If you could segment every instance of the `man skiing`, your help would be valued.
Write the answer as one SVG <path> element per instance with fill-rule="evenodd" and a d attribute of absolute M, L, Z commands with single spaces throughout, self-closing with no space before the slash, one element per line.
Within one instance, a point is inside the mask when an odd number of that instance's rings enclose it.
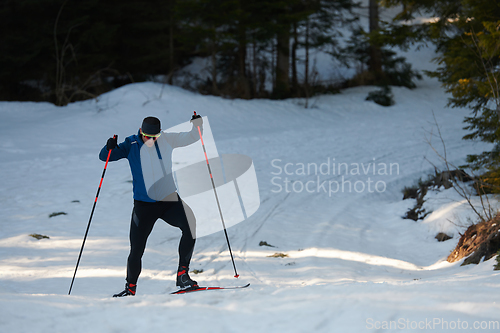
<path fill-rule="evenodd" d="M 112 297 L 134 296 L 136 293 L 137 283 L 142 267 L 142 258 L 146 245 L 146 241 L 152 230 L 155 223 L 159 218 L 171 225 L 180 228 L 182 233 L 178 248 L 179 260 L 176 285 L 182 289 L 198 286 L 197 282 L 191 279 L 188 273 L 189 267 L 195 244 L 194 226 L 195 222 L 194 214 L 187 204 L 181 200 L 174 187 L 162 186 L 162 190 L 165 195 L 162 200 L 155 196 L 151 198 L 146 187 L 141 161 L 141 148 L 145 145 L 161 160 L 162 165 L 166 164 L 170 173 L 172 163 L 171 158 L 173 148 L 187 146 L 199 140 L 198 126 L 202 131 L 203 119 L 199 116 L 194 116 L 191 120 L 193 127 L 190 132 L 174 133 L 166 133 L 161 131 L 161 124 L 159 119 L 154 117 L 147 117 L 143 120 L 142 125 L 137 134 L 127 137 L 124 142 L 117 144 L 117 137 L 110 138 L 100 152 L 99 157 L 102 161 L 106 161 L 109 151 L 111 151 L 109 161 L 116 161 L 124 158 L 128 159 L 133 179 L 134 206 L 133 208 L 130 229 L 130 251 L 127 262 L 127 273 L 125 289 Z M 158 143 L 160 135 L 165 143 L 161 152 Z M 168 173 L 169 183 L 173 184 L 172 176 Z"/>

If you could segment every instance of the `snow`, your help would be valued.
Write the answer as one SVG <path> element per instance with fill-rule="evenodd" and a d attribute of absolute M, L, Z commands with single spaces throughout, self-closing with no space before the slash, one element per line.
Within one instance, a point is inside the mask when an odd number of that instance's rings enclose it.
<path fill-rule="evenodd" d="M 452 189 L 431 191 L 425 206 L 433 212 L 420 222 L 401 219 L 415 200 L 402 200 L 402 189 L 434 172 L 432 164 L 442 165 L 426 140 L 435 132 L 434 114 L 446 143 L 448 160 L 457 165 L 463 164 L 466 155 L 490 148 L 487 144 L 463 141 L 462 121 L 469 111 L 446 108 L 447 96 L 436 80 L 425 78 L 415 90 L 393 87 L 396 105 L 386 108 L 364 100 L 373 87 L 358 87 L 311 99 L 306 110 L 304 100 L 231 100 L 195 94 L 176 87 L 154 83 L 132 83 L 93 100 L 57 107 L 47 103 L 0 102 L 0 202 L 0 293 L 0 332 L 163 332 L 167 331 L 246 332 L 300 332 L 453 331 L 466 328 L 489 332 L 498 332 L 500 306 L 496 301 L 500 290 L 499 273 L 493 270 L 493 260 L 465 267 L 445 262 L 469 220 L 474 218 L 469 207 Z M 104 164 L 96 157 L 109 136 L 117 133 L 120 141 L 137 131 L 144 116 L 159 116 L 165 129 L 188 120 L 194 110 L 209 119 L 219 154 L 243 154 L 252 157 L 257 174 L 261 206 L 251 218 L 227 229 L 240 278 L 236 280 L 222 231 L 197 240 L 191 268 L 204 271 L 193 277 L 202 285 L 240 285 L 251 282 L 250 288 L 183 295 L 168 295 L 174 288 L 179 231 L 158 220 L 148 242 L 136 297 L 113 299 L 110 295 L 123 290 L 132 199 L 131 177 L 127 161 L 109 163 L 71 296 L 67 294 Z M 432 51 L 425 49 L 407 54 L 417 68 L 428 68 Z M 439 243 L 434 237 L 439 231 L 453 233 L 454 239 Z M 51 237 L 39 240 L 28 235 L 35 233 Z M 269 257 L 277 252 L 288 255 L 282 258 Z M 68 214 L 49 218 L 54 211 Z M 262 240 L 275 247 L 258 246 Z M 440 149 L 438 137 L 431 141 Z"/>

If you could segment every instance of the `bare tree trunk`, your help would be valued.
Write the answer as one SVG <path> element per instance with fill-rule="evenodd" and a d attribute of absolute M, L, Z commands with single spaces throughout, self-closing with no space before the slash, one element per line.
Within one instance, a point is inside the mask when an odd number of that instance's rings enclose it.
<path fill-rule="evenodd" d="M 173 83 L 173 76 L 175 63 L 174 62 L 174 20 L 173 5 L 173 1 L 170 9 L 169 26 L 169 67 L 168 84 L 172 85 Z"/>
<path fill-rule="evenodd" d="M 294 41 L 292 47 L 291 62 L 292 60 L 292 89 L 294 94 L 298 94 L 298 88 L 297 67 L 297 59 L 296 52 L 297 54 L 298 40 L 297 25 L 294 21 L 293 26 L 293 35 Z"/>
<path fill-rule="evenodd" d="M 274 91 L 276 88 L 276 71 L 273 69 L 276 67 L 275 58 L 275 45 L 273 40 L 271 47 L 271 64 L 272 86 Z"/>
<path fill-rule="evenodd" d="M 241 97 L 245 99 L 251 99 L 250 88 L 246 71 L 246 65 L 247 45 L 245 41 L 241 41 L 239 46 L 238 55 L 238 85 L 242 95 Z"/>
<path fill-rule="evenodd" d="M 246 66 L 247 50 L 247 32 L 240 22 L 238 37 L 238 51 L 237 55 L 238 59 L 237 68 L 237 87 L 238 93 L 242 98 L 247 99 L 251 99 L 250 87 L 247 76 Z"/>
<path fill-rule="evenodd" d="M 371 32 L 375 31 L 379 29 L 379 15 L 378 4 L 378 0 L 369 0 L 369 31 Z"/>
<path fill-rule="evenodd" d="M 252 83 L 254 95 L 257 94 L 258 89 L 257 86 L 257 80 L 258 82 L 257 73 L 257 48 L 255 40 L 254 40 L 252 44 L 252 65 L 253 63 L 252 70 Z"/>
<path fill-rule="evenodd" d="M 309 88 L 309 19 L 307 19 L 306 24 L 305 48 L 305 71 L 304 84 L 304 88 L 306 96 L 306 103 L 305 108 L 308 108 Z"/>
<path fill-rule="evenodd" d="M 217 52 L 216 40 L 215 39 L 216 37 L 214 36 L 214 40 L 212 41 L 212 45 L 211 50 L 212 48 L 211 57 L 211 67 L 212 83 L 212 87 L 214 94 L 219 95 L 220 95 L 219 89 L 217 83 L 217 60 L 216 56 Z"/>
<path fill-rule="evenodd" d="M 284 98 L 289 96 L 290 92 L 289 76 L 290 58 L 290 33 L 289 29 L 284 29 L 278 33 L 277 38 L 277 54 L 276 75 L 276 79 L 275 96 L 279 98 Z"/>
<path fill-rule="evenodd" d="M 65 71 L 64 60 L 66 45 L 66 41 L 63 45 L 60 54 L 59 47 L 59 43 L 57 37 L 57 28 L 60 17 L 63 9 L 67 2 L 66 0 L 61 6 L 57 15 L 55 23 L 53 32 L 55 52 L 56 63 L 55 86 L 55 95 L 56 99 L 55 104 L 61 106 L 65 104 L 63 101 L 64 99 L 64 81 Z"/>
<path fill-rule="evenodd" d="M 369 67 L 370 71 L 374 73 L 376 77 L 382 74 L 382 56 L 380 48 L 378 45 L 371 44 L 369 52 L 370 54 Z M 378 0 L 369 0 L 369 32 L 371 33 L 376 32 L 379 28 L 379 9 Z"/>
<path fill-rule="evenodd" d="M 57 27 L 62 11 L 68 0 L 66 0 L 61 6 L 57 15 L 53 30 L 56 62 L 56 67 L 55 86 L 54 91 L 56 98 L 55 104 L 58 106 L 68 105 L 71 101 L 65 93 L 73 91 L 75 87 L 73 83 L 67 85 L 66 76 L 66 67 L 74 61 L 76 62 L 76 57 L 73 46 L 69 40 L 70 35 L 72 30 L 80 24 L 73 25 L 69 28 L 64 41 L 59 49 L 59 42 L 57 36 Z M 70 59 L 66 60 L 68 51 L 70 54 Z"/>

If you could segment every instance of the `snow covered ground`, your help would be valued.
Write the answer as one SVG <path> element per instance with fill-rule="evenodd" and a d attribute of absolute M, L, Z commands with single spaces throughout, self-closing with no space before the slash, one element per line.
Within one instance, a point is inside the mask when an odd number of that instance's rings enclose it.
<path fill-rule="evenodd" d="M 0 301 L 0 332 L 281 332 L 418 332 L 467 330 L 499 332 L 499 273 L 493 270 L 493 261 L 463 267 L 445 262 L 463 230 L 448 221 L 465 224 L 471 214 L 465 203 L 451 190 L 431 193 L 426 204 L 435 212 L 419 223 L 400 218 L 415 202 L 402 200 L 401 190 L 434 171 L 430 162 L 441 163 L 426 141 L 435 129 L 433 111 L 447 145 L 449 161 L 460 165 L 467 154 L 484 150 L 487 145 L 463 141 L 462 121 L 468 110 L 446 109 L 447 97 L 436 80 L 424 79 L 415 90 L 393 88 L 396 105 L 386 108 L 364 100 L 373 87 L 352 88 L 335 95 L 317 97 L 308 102 L 314 107 L 305 110 L 303 100 L 231 100 L 199 95 L 178 88 L 152 83 L 131 84 L 101 96 L 99 100 L 76 103 L 60 108 L 47 103 L 0 102 Z M 185 295 L 168 295 L 174 288 L 179 231 L 159 221 L 148 242 L 136 297 L 113 299 L 110 295 L 123 289 L 132 199 L 131 175 L 126 160 L 109 164 L 71 297 L 67 294 L 103 167 L 97 156 L 108 137 L 118 133 L 120 141 L 137 131 L 145 115 L 159 116 L 166 128 L 189 120 L 193 110 L 209 118 L 219 154 L 240 153 L 253 158 L 259 183 L 261 206 L 253 216 L 228 230 L 240 279 L 235 279 L 224 236 L 221 232 L 198 239 L 191 268 L 204 271 L 193 277 L 202 285 L 239 285 L 251 282 L 250 288 L 234 291 L 216 291 Z M 411 57 L 416 68 L 428 67 L 432 51 L 424 50 Z M 453 233 L 454 239 L 440 243 L 434 238 L 438 231 Z M 51 237 L 39 240 L 28 235 L 35 233 Z M 276 247 L 258 246 L 262 240 Z M 268 257 L 281 252 L 287 257 Z M 440 150 L 439 139 L 431 141 Z M 67 215 L 48 216 L 59 211 Z"/>

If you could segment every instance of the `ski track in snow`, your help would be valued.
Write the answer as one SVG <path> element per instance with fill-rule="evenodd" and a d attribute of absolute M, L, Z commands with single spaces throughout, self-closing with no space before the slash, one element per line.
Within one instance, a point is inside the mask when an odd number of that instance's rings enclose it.
<path fill-rule="evenodd" d="M 468 111 L 445 108 L 446 96 L 435 80 L 424 79 L 415 90 L 393 88 L 396 106 L 384 108 L 363 100 L 372 87 L 351 88 L 338 95 L 315 97 L 313 109 L 304 109 L 297 100 L 276 101 L 258 100 L 229 100 L 193 94 L 179 88 L 146 83 L 128 85 L 100 97 L 98 101 L 86 101 L 59 108 L 46 103 L 0 102 L 0 146 L 2 221 L 0 225 L 0 332 L 162 332 L 169 330 L 220 332 L 376 332 L 383 322 L 398 322 L 400 332 L 423 331 L 410 325 L 435 320 L 464 323 L 498 321 L 499 274 L 492 270 L 492 261 L 464 267 L 444 261 L 458 240 L 459 228 L 449 225 L 447 219 L 465 221 L 471 214 L 453 191 L 432 192 L 426 205 L 435 212 L 419 223 L 400 218 L 413 204 L 412 200 L 402 201 L 401 189 L 434 171 L 430 162 L 441 163 L 426 141 L 434 127 L 433 111 L 447 145 L 449 160 L 459 166 L 467 154 L 487 149 L 487 145 L 463 141 L 462 121 Z M 250 282 L 250 288 L 236 291 L 217 291 L 188 295 L 168 295 L 174 288 L 179 231 L 159 220 L 148 242 L 136 298 L 113 299 L 109 296 L 123 288 L 128 244 L 128 232 L 132 202 L 132 183 L 127 161 L 109 164 L 71 297 L 67 293 L 103 166 L 96 156 L 108 137 L 116 133 L 120 140 L 136 132 L 143 117 L 154 114 L 163 120 L 165 128 L 188 120 L 192 110 L 209 117 L 219 153 L 241 153 L 253 158 L 259 183 L 261 206 L 252 217 L 228 230 L 240 278 L 236 281 L 223 232 L 198 239 L 191 267 L 204 272 L 193 276 L 202 285 L 238 285 Z M 331 195 L 320 190 L 277 192 L 275 176 L 287 177 L 291 182 L 332 181 L 381 181 L 386 184 L 385 192 L 338 192 Z M 328 161 L 351 164 L 398 164 L 398 174 L 297 174 L 298 163 L 319 165 Z M 442 229 L 455 234 L 453 240 L 440 243 L 433 238 Z M 275 173 L 288 162 L 291 175 Z M 48 235 L 51 239 L 35 240 L 30 233 Z M 268 257 L 276 252 L 289 255 L 283 258 Z M 68 214 L 49 218 L 49 214 L 60 211 Z M 453 331 L 442 323 L 435 330 Z M 440 141 L 434 136 L 432 143 L 441 150 Z M 262 240 L 276 247 L 258 246 Z"/>

